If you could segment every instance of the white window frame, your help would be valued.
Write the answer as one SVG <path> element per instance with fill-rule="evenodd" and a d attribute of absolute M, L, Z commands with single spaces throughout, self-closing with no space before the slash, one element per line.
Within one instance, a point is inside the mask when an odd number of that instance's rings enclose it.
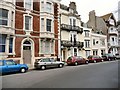
<path fill-rule="evenodd" d="M 28 9 L 27 10 L 33 10 L 33 0 L 31 0 L 31 7 L 32 8 Z M 26 9 L 26 3 L 25 1 L 27 0 L 24 0 L 24 8 Z"/>
<path fill-rule="evenodd" d="M 40 26 L 41 29 L 39 30 L 44 32 L 45 30 L 45 23 L 46 19 L 43 17 L 41 18 L 40 19 L 40 25 L 41 27 Z M 42 23 L 42 19 L 44 19 L 43 21 Z"/>
<path fill-rule="evenodd" d="M 51 2 L 46 2 L 46 3 L 45 7 L 46 5 L 45 9 L 48 13 L 52 13 L 52 3 Z M 49 5 L 47 3 L 51 4 L 50 5 L 50 7 L 47 6 Z M 48 8 L 49 8 L 49 10 L 48 12 Z"/>
<path fill-rule="evenodd" d="M 29 15 L 30 14 L 25 14 L 24 17 L 24 24 L 23 22 L 24 26 L 23 24 L 24 28 L 24 31 L 29 31 L 27 32 L 32 31 L 33 31 L 33 16 Z M 31 28 L 30 26 L 31 29 L 30 30 L 26 30 L 25 27 L 25 17 L 27 16 L 31 17 Z"/>
<path fill-rule="evenodd" d="M 0 25 L 1 26 L 8 26 L 9 24 L 9 16 L 9 10 L 2 8 L 0 8 L 0 9 L 4 9 L 4 10 L 8 11 L 7 13 L 8 15 L 7 14 L 8 17 L 6 18 L 1 17 L 0 20 L 6 20 L 7 21 L 7 25 Z M 3 12 L 3 11 L 2 10 L 2 12 Z"/>

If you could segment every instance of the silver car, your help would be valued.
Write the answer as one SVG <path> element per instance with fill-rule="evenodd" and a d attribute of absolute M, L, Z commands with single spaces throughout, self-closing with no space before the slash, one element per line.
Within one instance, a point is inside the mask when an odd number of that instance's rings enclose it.
<path fill-rule="evenodd" d="M 34 67 L 37 69 L 42 69 L 43 70 L 47 68 L 56 67 L 62 68 L 64 66 L 64 62 L 58 61 L 56 61 L 52 58 L 41 58 L 43 59 L 39 59 L 34 63 Z"/>

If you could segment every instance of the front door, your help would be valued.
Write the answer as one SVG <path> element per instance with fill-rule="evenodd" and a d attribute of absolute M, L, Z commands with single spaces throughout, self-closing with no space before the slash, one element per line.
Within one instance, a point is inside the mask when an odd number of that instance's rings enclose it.
<path fill-rule="evenodd" d="M 31 43 L 29 41 L 25 41 L 23 45 L 23 63 L 26 64 L 31 64 L 31 56 L 32 58 L 31 51 Z"/>

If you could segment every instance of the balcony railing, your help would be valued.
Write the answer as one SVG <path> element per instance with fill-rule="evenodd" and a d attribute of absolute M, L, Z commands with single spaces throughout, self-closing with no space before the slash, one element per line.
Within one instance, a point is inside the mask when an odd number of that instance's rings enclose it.
<path fill-rule="evenodd" d="M 61 29 L 69 31 L 77 31 L 79 33 L 83 33 L 83 28 L 81 28 L 78 26 L 74 26 L 65 24 L 61 24 Z"/>
<path fill-rule="evenodd" d="M 111 35 L 118 35 L 118 31 L 114 30 L 110 30 L 109 33 Z"/>
<path fill-rule="evenodd" d="M 63 40 L 62 42 L 61 40 L 61 45 L 65 47 L 76 47 L 81 48 L 85 45 L 83 44 L 85 43 L 78 41 L 75 42 L 77 43 L 69 41 L 65 40 Z"/>

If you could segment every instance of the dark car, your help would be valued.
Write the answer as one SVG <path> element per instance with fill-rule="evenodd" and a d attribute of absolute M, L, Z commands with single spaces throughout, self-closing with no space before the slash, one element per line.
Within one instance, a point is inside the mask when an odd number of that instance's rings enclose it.
<path fill-rule="evenodd" d="M 102 55 L 103 60 L 107 61 L 116 60 L 116 56 L 115 56 L 112 54 L 109 53 L 107 54 Z"/>
<path fill-rule="evenodd" d="M 54 67 L 58 67 L 62 68 L 64 66 L 64 62 L 58 61 L 53 60 L 55 59 L 49 58 L 41 58 L 43 59 L 39 59 L 35 61 L 34 66 L 36 69 L 40 69 L 45 70 L 43 69 Z"/>
<path fill-rule="evenodd" d="M 0 60 L 0 73 L 5 74 L 6 73 L 19 72 L 23 73 L 27 71 L 28 70 L 28 66 L 25 64 L 17 64 L 12 60 Z"/>
<path fill-rule="evenodd" d="M 73 65 L 84 64 L 88 64 L 88 60 L 80 56 L 70 56 L 72 57 L 68 57 L 67 61 L 67 65 Z"/>
<path fill-rule="evenodd" d="M 93 63 L 99 62 L 103 62 L 104 61 L 103 58 L 97 55 L 92 55 L 88 56 L 89 63 L 90 62 L 95 62 Z"/>

